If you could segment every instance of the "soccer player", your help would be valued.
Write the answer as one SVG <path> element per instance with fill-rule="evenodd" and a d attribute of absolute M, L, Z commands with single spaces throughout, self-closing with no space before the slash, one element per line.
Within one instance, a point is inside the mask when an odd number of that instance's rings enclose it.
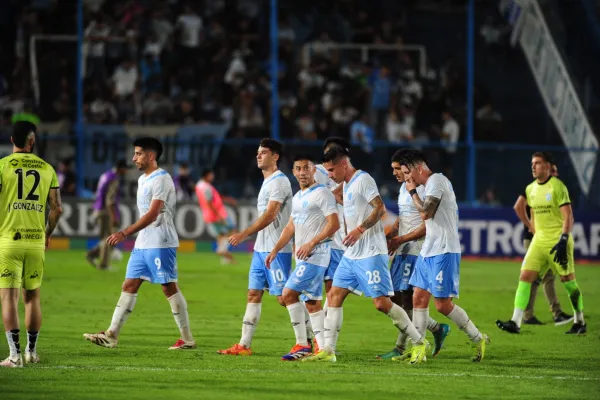
<path fill-rule="evenodd" d="M 489 339 L 488 335 L 479 331 L 462 308 L 452 302 L 452 298 L 459 296 L 459 275 L 461 248 L 458 231 L 458 207 L 452 185 L 444 175 L 432 172 L 429 168 L 423 153 L 417 150 L 405 149 L 399 156 L 399 163 L 405 176 L 407 190 L 426 225 L 426 236 L 414 271 L 408 283 L 414 287 L 413 304 L 413 322 L 419 333 L 424 334 L 429 321 L 429 300 L 433 296 L 437 311 L 451 319 L 459 328 L 465 332 L 473 344 L 475 354 L 472 360 L 476 362 L 483 360 Z M 424 199 L 419 195 L 417 185 L 425 185 Z"/>
<path fill-rule="evenodd" d="M 400 162 L 403 151 L 399 150 L 393 155 L 391 165 L 394 176 L 401 185 L 398 198 L 399 215 L 392 229 L 387 235 L 389 255 L 394 255 L 390 271 L 394 291 L 393 302 L 404 308 L 411 319 L 413 312 L 413 289 L 409 282 L 422 247 L 426 231 L 425 225 L 406 187 L 405 178 L 401 168 Z M 441 349 L 450 329 L 448 325 L 439 323 L 430 317 L 427 324 L 427 328 L 434 336 L 434 345 L 433 356 L 437 355 Z M 392 351 L 376 356 L 382 359 L 390 359 L 401 356 L 405 352 L 408 336 L 403 332 L 399 332 L 395 347 Z M 420 198 L 425 198 L 425 187 L 420 185 L 416 189 Z"/>
<path fill-rule="evenodd" d="M 139 289 L 144 281 L 161 285 L 163 292 L 169 301 L 174 318 L 182 336 L 169 350 L 190 349 L 195 348 L 196 344 L 191 332 L 186 300 L 177 285 L 178 277 L 176 254 L 179 242 L 173 219 L 176 205 L 176 195 L 173 181 L 169 173 L 158 166 L 163 150 L 162 144 L 154 137 L 137 138 L 133 143 L 134 149 L 133 161 L 138 169 L 143 172 L 138 181 L 137 202 L 140 217 L 134 224 L 108 237 L 106 241 L 108 245 L 115 246 L 130 236 L 139 232 L 127 266 L 125 281 L 122 286 L 122 292 L 115 309 L 110 326 L 106 331 L 95 334 L 84 333 L 84 338 L 97 345 L 109 348 L 116 348 L 121 329 L 134 309 Z"/>
<path fill-rule="evenodd" d="M 340 201 L 337 206 L 339 223 L 340 227 L 333 237 L 330 243 L 331 253 L 330 262 L 324 276 L 326 295 L 330 291 L 335 273 L 341 259 L 345 250 L 344 244 L 342 243 L 345 236 L 345 227 L 343 215 L 343 208 L 341 200 L 342 186 L 334 181 L 328 176 L 328 172 L 322 164 L 318 164 L 315 168 L 314 178 L 316 182 L 329 188 Z M 340 146 L 348 151 L 350 145 L 346 140 L 340 137 L 330 137 L 325 140 L 324 145 L 324 154 L 335 146 Z M 327 299 L 323 308 L 325 314 L 327 311 Z M 340 320 L 340 325 L 343 323 Z"/>
<path fill-rule="evenodd" d="M 36 348 L 41 322 L 40 289 L 44 272 L 45 258 L 45 251 L 48 247 L 51 236 L 62 214 L 61 199 L 56 171 L 45 161 L 33 154 L 35 139 L 36 126 L 29 122 L 21 121 L 14 124 L 11 136 L 13 147 L 13 154 L 0 160 L 0 297 L 2 309 L 2 318 L 10 351 L 9 356 L 0 363 L 1 367 L 23 367 L 23 359 L 20 347 L 20 329 L 18 311 L 19 294 L 22 288 L 25 307 L 25 321 L 28 339 L 25 355 L 25 363 L 36 363 L 40 361 Z M 50 208 L 47 225 L 45 220 L 46 206 Z"/>
<path fill-rule="evenodd" d="M 307 335 L 304 307 L 300 301 L 300 294 L 306 296 L 306 304 L 318 346 L 324 346 L 324 313 L 321 307 L 324 274 L 330 263 L 330 238 L 339 228 L 339 221 L 337 213 L 337 206 L 334 196 L 328 188 L 314 180 L 315 167 L 309 156 L 299 155 L 294 158 L 293 172 L 301 188 L 294 196 L 292 202 L 292 214 L 277 243 L 265 261 L 267 268 L 270 268 L 271 262 L 276 259 L 278 251 L 283 248 L 295 237 L 296 266 L 285 285 L 282 296 L 289 313 L 296 339 L 296 343 L 287 355 L 282 356 L 282 360 L 295 361 L 308 356 L 312 351 Z"/>
<path fill-rule="evenodd" d="M 324 155 L 323 164 L 332 179 L 338 183 L 344 182 L 343 191 L 344 216 L 348 232 L 343 242 L 347 249 L 336 271 L 328 298 L 329 306 L 325 322 L 325 346 L 316 355 L 302 359 L 308 361 L 321 361 L 336 362 L 335 352 L 340 326 L 339 322 L 343 311 L 342 306 L 346 297 L 352 292 L 359 294 L 364 291 L 365 296 L 372 298 L 376 309 L 388 315 L 399 330 L 407 332 L 413 343 L 411 351 L 411 363 L 421 363 L 429 346 L 423 335 L 416 330 L 405 311 L 389 299 L 394 294 L 388 266 L 388 255 L 383 226 L 381 219 L 385 212 L 385 207 L 373 178 L 366 172 L 355 169 L 351 163 L 348 152 L 344 148 L 336 146 Z"/>
<path fill-rule="evenodd" d="M 533 325 L 544 325 L 534 314 L 534 308 L 539 285 L 542 284 L 544 293 L 549 304 L 554 320 L 556 326 L 564 325 L 572 321 L 574 317 L 565 313 L 562 309 L 555 290 L 555 277 L 553 269 L 549 268 L 543 278 L 538 277 L 532 284 L 530 297 L 524 315 L 523 323 Z M 527 251 L 533 238 L 533 227 L 531 223 L 531 219 L 530 208 L 527 204 L 526 194 L 524 191 L 517 199 L 513 208 L 516 214 L 524 225 L 523 236 L 523 244 L 525 251 Z M 556 165 L 551 162 L 551 175 L 558 178 L 558 169 Z"/>
<path fill-rule="evenodd" d="M 235 230 L 235 226 L 232 220 L 228 216 L 222 197 L 213 185 L 215 175 L 213 169 L 207 169 L 203 171 L 201 180 L 195 185 L 195 190 L 203 216 L 204 222 L 208 225 L 208 229 L 212 231 L 216 236 L 217 240 L 217 245 L 216 254 L 221 256 L 221 264 L 227 264 L 233 262 L 233 257 L 229 250 L 228 236 Z"/>
<path fill-rule="evenodd" d="M 286 224 L 290 217 L 293 196 L 290 182 L 286 175 L 277 168 L 282 152 L 282 144 L 274 139 L 264 138 L 260 143 L 256 158 L 258 168 L 262 170 L 264 181 L 258 195 L 257 207 L 259 216 L 253 224 L 243 231 L 230 236 L 228 240 L 231 245 L 236 246 L 250 236 L 257 233 L 249 274 L 249 279 L 246 310 L 243 319 L 241 341 L 227 349 L 219 350 L 218 354 L 231 355 L 252 355 L 251 347 L 252 339 L 261 316 L 262 297 L 265 289 L 269 289 L 269 295 L 276 296 L 280 305 L 286 306 L 281 294 L 290 274 L 292 245 L 288 242 L 279 252 L 267 269 L 265 262 L 267 257 L 272 251 Z"/>
<path fill-rule="evenodd" d="M 532 173 L 535 180 L 526 189 L 526 195 L 527 203 L 532 211 L 532 225 L 534 237 L 522 263 L 519 285 L 516 291 L 513 316 L 509 321 L 496 321 L 497 326 L 501 329 L 511 333 L 520 333 L 520 328 L 525 309 L 529 300 L 532 283 L 550 267 L 557 272 L 569 295 L 575 315 L 573 325 L 567 334 L 584 334 L 587 330 L 583 313 L 583 297 L 575 277 L 574 248 L 574 241 L 571 235 L 574 220 L 568 190 L 560 179 L 551 175 L 551 155 L 544 152 L 537 152 L 532 155 Z"/>
<path fill-rule="evenodd" d="M 96 268 L 103 270 L 108 269 L 108 264 L 112 254 L 111 246 L 106 243 L 106 239 L 120 226 L 119 199 L 119 194 L 121 179 L 126 173 L 128 168 L 127 164 L 125 160 L 118 160 L 114 167 L 101 175 L 97 186 L 96 195 L 96 199 L 94 203 L 94 219 L 100 230 L 100 240 L 96 246 L 87 252 L 86 258 L 89 263 Z M 95 262 L 99 257 L 99 263 Z"/>

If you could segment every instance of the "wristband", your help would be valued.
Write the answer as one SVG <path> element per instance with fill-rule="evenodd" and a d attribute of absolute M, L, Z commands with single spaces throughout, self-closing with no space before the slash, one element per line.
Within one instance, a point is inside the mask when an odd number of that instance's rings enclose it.
<path fill-rule="evenodd" d="M 561 241 L 567 241 L 569 237 L 569 234 L 562 234 L 560 238 Z"/>
<path fill-rule="evenodd" d="M 122 231 L 117 232 L 120 233 L 123 237 L 125 240 L 127 238 L 127 234 L 126 236 L 125 233 Z"/>
<path fill-rule="evenodd" d="M 363 234 L 365 230 L 362 228 L 360 227 L 362 226 L 358 226 L 356 229 L 358 230 L 360 234 Z"/>
<path fill-rule="evenodd" d="M 410 196 L 413 197 L 416 193 L 417 195 L 417 190 L 415 189 L 413 189 L 409 191 Z"/>

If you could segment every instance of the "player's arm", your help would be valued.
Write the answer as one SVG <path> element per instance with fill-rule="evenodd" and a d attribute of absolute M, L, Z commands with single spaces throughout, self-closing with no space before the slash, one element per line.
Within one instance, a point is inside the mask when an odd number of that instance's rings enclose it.
<path fill-rule="evenodd" d="M 572 210 L 571 204 L 566 204 L 562 206 L 559 208 L 563 218 L 563 222 L 562 231 L 563 235 L 568 235 L 571 233 L 574 223 L 574 218 Z"/>
<path fill-rule="evenodd" d="M 133 224 L 116 234 L 117 235 L 122 235 L 124 239 L 129 236 L 133 235 L 149 226 L 151 224 L 155 222 L 158 218 L 164 205 L 164 200 L 154 199 L 151 202 L 149 210 L 142 216 Z"/>
<path fill-rule="evenodd" d="M 306 260 L 312 254 L 313 250 L 318 244 L 334 235 L 340 227 L 339 220 L 337 212 L 333 212 L 335 213 L 330 214 L 325 217 L 326 221 L 326 225 L 324 227 L 313 239 L 296 250 L 296 256 L 302 260 Z"/>
<path fill-rule="evenodd" d="M 389 226 L 384 230 L 386 235 L 386 239 L 390 240 L 397 236 L 399 231 L 400 217 L 397 217 L 397 218 L 394 223 L 394 224 Z"/>
<path fill-rule="evenodd" d="M 559 264 L 564 268 L 568 268 L 568 256 L 567 243 L 573 227 L 574 221 L 571 204 L 567 188 L 561 182 L 559 187 L 556 188 L 557 192 L 554 200 L 559 208 L 560 211 L 563 218 L 562 233 L 559 240 L 555 246 L 551 249 L 550 254 L 555 253 L 554 257 L 554 261 Z"/>
<path fill-rule="evenodd" d="M 256 221 L 250 226 L 243 231 L 235 234 L 229 237 L 229 241 L 232 245 L 236 246 L 248 237 L 262 230 L 272 223 L 276 218 L 280 210 L 282 203 L 277 201 L 271 200 L 268 204 L 266 209 L 264 213 L 258 217 Z"/>
<path fill-rule="evenodd" d="M 526 198 L 522 195 L 519 195 L 513 207 L 516 214 L 520 220 L 527 228 L 530 232 L 534 232 L 531 221 L 528 217 L 526 212 L 527 202 Z"/>
<path fill-rule="evenodd" d="M 439 206 L 441 199 L 434 196 L 426 196 L 424 201 L 420 199 L 419 195 L 415 191 L 412 195 L 413 201 L 423 220 L 427 220 L 433 218 Z"/>
<path fill-rule="evenodd" d="M 390 255 L 396 251 L 400 245 L 405 243 L 423 238 L 426 234 L 426 229 L 424 221 L 419 227 L 412 231 L 404 235 L 392 237 L 388 242 L 388 252 Z"/>
<path fill-rule="evenodd" d="M 60 192 L 60 188 L 51 188 L 49 192 L 48 201 L 48 207 L 50 211 L 48 216 L 48 220 L 45 233 L 46 237 L 46 249 L 48 246 L 49 240 L 57 225 L 63 212 L 61 199 Z"/>
<path fill-rule="evenodd" d="M 384 215 L 386 211 L 384 203 L 380 195 L 376 195 L 369 203 L 373 208 L 371 212 L 360 225 L 350 232 L 343 241 L 343 244 L 347 246 L 351 246 L 355 244 L 363 233 L 368 229 L 375 225 L 378 221 L 379 222 Z"/>
<path fill-rule="evenodd" d="M 272 250 L 271 254 L 276 254 L 291 241 L 295 233 L 295 226 L 293 222 L 293 218 L 291 216 L 288 223 L 284 228 L 281 234 L 279 239 Z"/>

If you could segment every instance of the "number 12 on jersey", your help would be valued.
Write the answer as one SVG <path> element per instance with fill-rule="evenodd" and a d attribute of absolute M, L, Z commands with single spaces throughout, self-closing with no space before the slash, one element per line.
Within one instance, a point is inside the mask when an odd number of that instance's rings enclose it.
<path fill-rule="evenodd" d="M 28 177 L 33 176 L 34 180 L 33 185 L 27 196 L 24 200 L 33 201 L 39 201 L 39 195 L 35 193 L 39 185 L 40 181 L 40 175 L 38 171 L 34 170 L 27 170 L 24 178 L 23 170 L 22 168 L 19 168 L 14 171 L 18 178 L 18 199 L 21 200 L 23 199 L 24 187 L 24 179 Z"/>

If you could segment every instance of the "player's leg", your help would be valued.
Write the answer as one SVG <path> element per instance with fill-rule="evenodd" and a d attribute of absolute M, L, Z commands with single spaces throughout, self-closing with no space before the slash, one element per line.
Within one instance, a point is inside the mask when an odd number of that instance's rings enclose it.
<path fill-rule="evenodd" d="M 337 249 L 331 249 L 331 254 L 330 261 L 329 265 L 326 270 L 324 279 L 325 283 L 325 287 L 326 295 L 330 291 L 333 284 L 333 279 L 338 266 L 343 256 L 344 251 Z M 327 313 L 328 305 L 327 296 L 324 304 L 323 309 L 325 316 Z M 340 328 L 343 323 L 343 315 L 340 321 Z"/>
<path fill-rule="evenodd" d="M 565 266 L 555 263 L 552 258 L 552 267 L 558 274 L 568 294 L 574 313 L 574 322 L 570 330 L 565 333 L 570 334 L 585 334 L 587 330 L 583 312 L 583 296 L 576 280 L 575 272 L 574 253 L 574 241 L 571 235 L 567 243 L 568 262 Z"/>
<path fill-rule="evenodd" d="M 125 279 L 122 285 L 122 291 L 114 311 L 109 328 L 105 331 L 94 334 L 84 333 L 84 338 L 95 344 L 105 347 L 112 348 L 117 346 L 121 328 L 123 327 L 133 310 L 137 300 L 137 294 L 144 280 L 150 280 L 153 275 L 146 262 L 145 256 L 147 249 L 134 249 L 132 252 L 128 262 Z"/>
<path fill-rule="evenodd" d="M 535 238 L 527 251 L 522 263 L 519 281 L 515 296 L 513 316 L 510 320 L 506 321 L 497 320 L 496 325 L 502 330 L 512 333 L 520 333 L 520 328 L 527 305 L 529 301 L 533 282 L 538 279 L 541 271 L 545 273 L 545 269 L 548 268 L 548 256 L 549 250 L 542 246 L 537 245 Z"/>
<path fill-rule="evenodd" d="M 303 361 L 323 361 L 336 362 L 336 357 L 335 352 L 339 335 L 341 328 L 341 323 L 343 316 L 343 304 L 348 294 L 353 292 L 358 295 L 362 294 L 359 290 L 359 284 L 353 271 L 349 259 L 343 256 L 340 262 L 336 269 L 331 288 L 327 295 L 328 308 L 324 323 L 324 346 L 321 347 L 319 352 L 313 356 L 305 358 Z"/>
<path fill-rule="evenodd" d="M 555 274 L 553 268 L 549 268 L 542 280 L 542 285 L 545 296 L 549 304 L 554 320 L 556 326 L 564 325 L 572 321 L 574 318 L 573 316 L 565 313 L 562 309 L 556 293 L 555 284 Z"/>
<path fill-rule="evenodd" d="M 0 367 L 23 367 L 23 362 L 20 345 L 20 330 L 18 310 L 19 293 L 23 283 L 22 279 L 24 264 L 24 253 L 22 250 L 10 249 L 0 249 L 0 303 L 2 310 L 2 319 L 9 348 L 9 356 L 0 363 Z"/>
<path fill-rule="evenodd" d="M 408 316 L 404 309 L 390 300 L 390 296 L 394 295 L 392 282 L 389 270 L 387 267 L 387 255 L 380 255 L 358 260 L 352 260 L 354 270 L 356 274 L 359 286 L 364 293 L 366 297 L 372 297 L 375 308 L 389 317 L 398 330 L 406 332 L 413 343 L 413 350 L 414 359 L 410 359 L 412 363 L 417 363 L 422 361 L 429 344 L 425 339 L 424 335 L 419 333 Z"/>
<path fill-rule="evenodd" d="M 27 332 L 28 341 L 25 350 L 25 363 L 38 363 L 40 360 L 37 354 L 37 343 L 42 321 L 42 315 L 40 297 L 40 289 L 43 277 L 45 261 L 45 250 L 28 250 L 25 258 L 23 288 L 22 292 L 25 311 L 25 325 Z"/>
<path fill-rule="evenodd" d="M 523 324 L 542 325 L 543 323 L 536 318 L 534 314 L 535 304 L 536 299 L 539 285 L 541 281 L 538 277 L 532 284 L 530 293 L 530 297 L 525 310 Z M 527 253 L 531 243 L 531 238 L 523 238 L 523 247 Z M 524 231 L 524 235 L 525 233 L 528 231 Z"/>
<path fill-rule="evenodd" d="M 465 311 L 460 306 L 453 304 L 452 299 L 458 297 L 459 293 L 460 259 L 460 253 L 446 253 L 441 255 L 428 258 L 431 273 L 430 276 L 434 279 L 430 283 L 430 289 L 437 311 L 446 316 L 451 320 L 468 336 L 472 343 L 475 351 L 475 354 L 472 360 L 478 362 L 484 358 L 485 354 L 486 345 L 489 341 L 487 334 L 481 332 L 474 324 Z"/>
<path fill-rule="evenodd" d="M 107 236 L 105 231 L 105 227 L 103 223 L 103 219 L 101 214 L 97 214 L 94 220 L 95 224 L 99 229 L 99 239 L 96 245 L 86 253 L 86 260 L 95 268 L 99 268 L 96 260 L 100 257 L 102 245 L 105 244 L 105 240 Z"/>
<path fill-rule="evenodd" d="M 250 348 L 255 331 L 261 316 L 262 306 L 262 299 L 264 291 L 268 286 L 267 274 L 268 272 L 264 264 L 265 253 L 254 252 L 253 255 L 249 272 L 249 278 L 246 310 L 243 318 L 242 331 L 240 341 L 229 348 L 217 351 L 219 354 L 228 355 L 251 355 L 252 352 Z"/>
<path fill-rule="evenodd" d="M 111 260 L 112 251 L 112 247 L 106 243 L 106 239 L 113 233 L 113 228 L 111 223 L 110 218 L 107 214 L 103 214 L 100 218 L 101 233 L 100 250 L 100 255 L 98 264 L 98 268 L 104 270 L 109 269 L 109 263 Z"/>

